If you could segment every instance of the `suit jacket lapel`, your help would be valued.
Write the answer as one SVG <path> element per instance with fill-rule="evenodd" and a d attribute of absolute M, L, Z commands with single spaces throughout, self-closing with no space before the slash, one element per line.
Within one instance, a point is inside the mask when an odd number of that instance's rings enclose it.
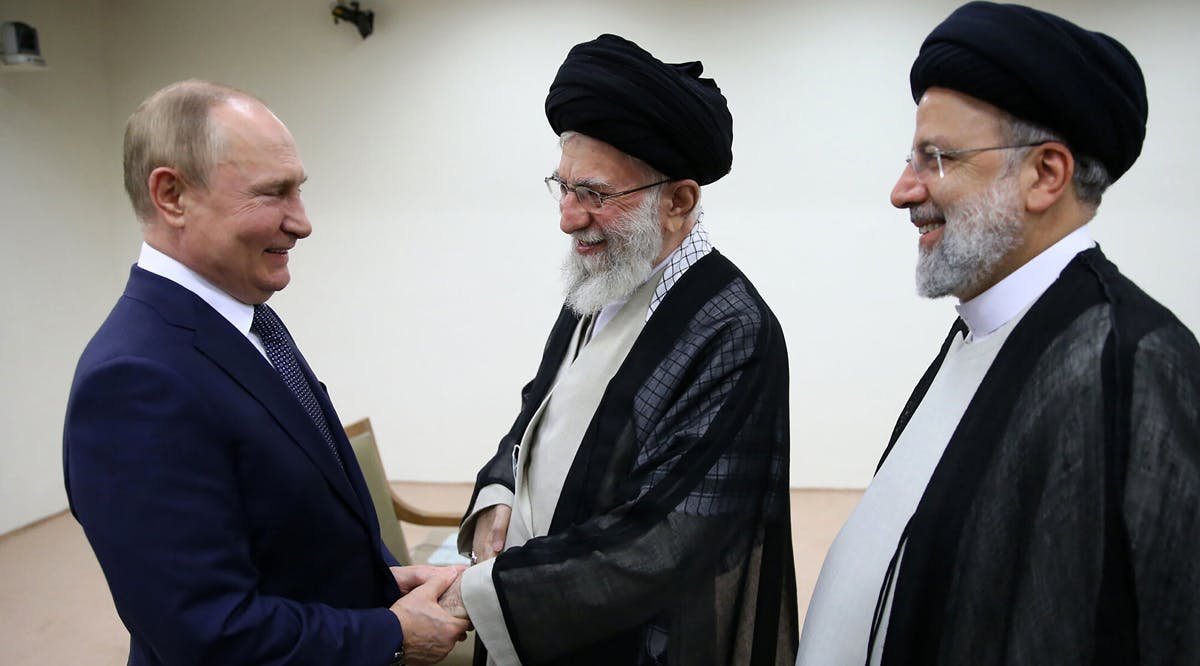
<path fill-rule="evenodd" d="M 364 523 L 370 525 L 364 513 L 361 500 L 352 488 L 346 473 L 338 466 L 316 426 L 270 364 L 241 333 L 199 297 L 171 281 L 134 267 L 125 295 L 153 305 L 171 324 L 195 330 L 194 346 L 202 354 L 209 358 L 240 385 L 268 411 L 325 477 L 336 493 Z M 314 391 L 327 414 L 332 414 L 332 407 L 320 387 L 314 383 Z M 336 441 L 345 440 L 335 415 L 330 417 L 330 426 Z M 304 363 L 303 367 L 312 382 L 311 371 Z M 347 460 L 346 447 L 342 447 L 343 460 Z"/>

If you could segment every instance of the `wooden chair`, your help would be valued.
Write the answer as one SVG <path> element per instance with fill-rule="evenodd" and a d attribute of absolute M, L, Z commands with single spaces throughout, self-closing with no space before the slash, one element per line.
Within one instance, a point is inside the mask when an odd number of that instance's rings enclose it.
<path fill-rule="evenodd" d="M 345 431 L 352 446 L 374 504 L 380 525 L 382 539 L 401 564 L 413 564 L 413 557 L 400 527 L 400 522 L 429 526 L 456 527 L 460 524 L 461 516 L 457 514 L 422 511 L 402 499 L 388 481 L 383 466 L 369 418 L 365 418 L 345 426 Z"/>
<path fill-rule="evenodd" d="M 460 524 L 460 516 L 456 514 L 423 511 L 404 501 L 387 480 L 369 418 L 365 418 L 345 426 L 345 430 L 361 469 L 378 517 L 383 541 L 402 565 L 414 564 L 414 558 L 408 547 L 400 526 L 400 521 L 427 526 L 456 527 Z M 473 664 L 474 632 L 469 632 L 467 640 L 457 644 L 447 657 L 440 663 L 446 666 L 468 666 Z M 419 560 L 418 564 L 427 563 Z"/>

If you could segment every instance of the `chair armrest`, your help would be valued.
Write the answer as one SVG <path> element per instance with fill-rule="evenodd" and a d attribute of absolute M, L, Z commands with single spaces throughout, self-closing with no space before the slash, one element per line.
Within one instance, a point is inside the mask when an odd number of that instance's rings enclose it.
<path fill-rule="evenodd" d="M 401 499 L 389 482 L 389 490 L 395 515 L 401 521 L 420 525 L 433 526 L 442 526 L 459 527 L 462 518 L 460 514 L 454 513 L 427 511 L 417 508 Z"/>

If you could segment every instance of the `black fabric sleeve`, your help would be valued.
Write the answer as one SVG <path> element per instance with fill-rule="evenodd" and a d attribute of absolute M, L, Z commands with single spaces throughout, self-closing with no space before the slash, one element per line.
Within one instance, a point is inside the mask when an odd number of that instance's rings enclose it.
<path fill-rule="evenodd" d="M 1133 362 L 1133 391 L 1129 406 L 1131 442 L 1123 508 L 1131 543 L 1134 588 L 1136 592 L 1139 656 L 1141 665 L 1200 663 L 1200 557 L 1200 428 L 1200 349 L 1189 331 L 1174 325 L 1147 335 L 1141 342 Z"/>

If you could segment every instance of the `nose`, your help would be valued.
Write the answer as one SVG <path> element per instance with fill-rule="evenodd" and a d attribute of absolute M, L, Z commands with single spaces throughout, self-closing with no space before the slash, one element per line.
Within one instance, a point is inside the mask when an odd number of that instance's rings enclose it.
<path fill-rule="evenodd" d="M 591 215 L 574 196 L 569 193 L 560 200 L 560 230 L 568 235 L 586 228 L 591 224 Z"/>
<path fill-rule="evenodd" d="M 305 209 L 303 202 L 297 194 L 291 204 L 286 210 L 282 227 L 285 232 L 298 238 L 306 238 L 312 233 L 312 226 Z"/>
<path fill-rule="evenodd" d="M 927 188 L 917 177 L 911 165 L 906 164 L 892 190 L 890 197 L 891 203 L 894 207 L 903 209 L 912 207 L 921 204 L 929 198 L 929 192 Z"/>

